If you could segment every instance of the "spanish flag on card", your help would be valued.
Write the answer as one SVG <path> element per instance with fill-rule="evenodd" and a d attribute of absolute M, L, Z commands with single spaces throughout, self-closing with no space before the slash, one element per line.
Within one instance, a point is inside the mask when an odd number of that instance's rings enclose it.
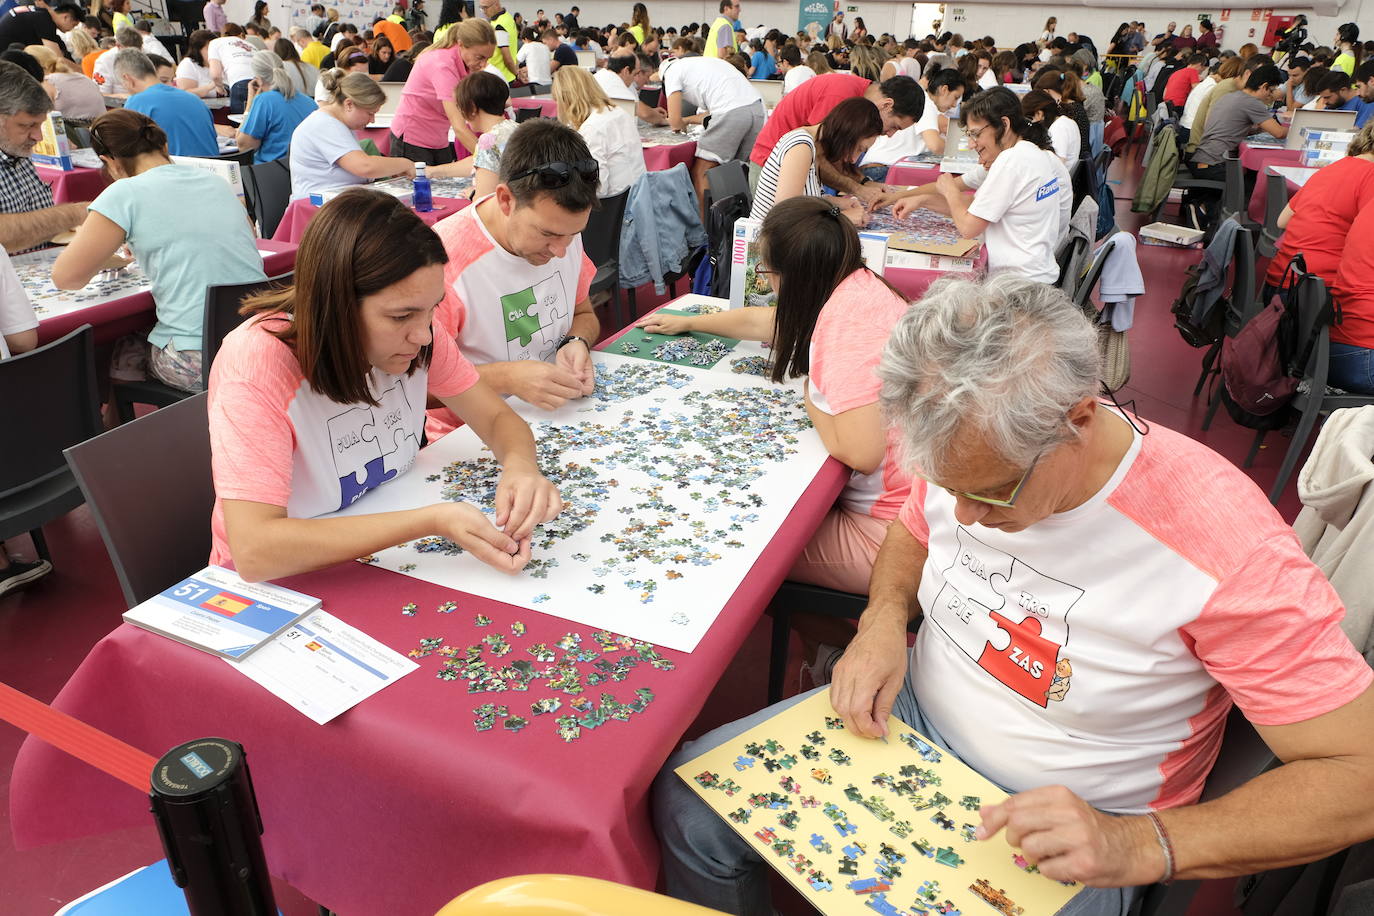
<path fill-rule="evenodd" d="M 228 592 L 221 592 L 204 601 L 201 606 L 208 610 L 216 612 L 228 617 L 233 617 L 253 604 L 249 599 L 243 598 Z"/>

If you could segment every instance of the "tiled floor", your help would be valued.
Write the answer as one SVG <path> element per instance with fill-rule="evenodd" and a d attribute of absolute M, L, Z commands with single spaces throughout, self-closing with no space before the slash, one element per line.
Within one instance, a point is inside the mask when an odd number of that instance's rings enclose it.
<path fill-rule="evenodd" d="M 82 508 L 46 528 L 58 569 L 42 585 L 0 600 L 0 680 L 45 701 L 52 698 L 92 645 L 118 623 L 123 600 L 91 516 Z M 1200 430 L 1205 404 L 1192 396 L 1201 353 L 1186 346 L 1173 329 L 1169 309 L 1186 269 L 1198 253 L 1140 246 L 1139 253 L 1149 292 L 1137 305 L 1135 329 L 1131 333 L 1133 374 L 1121 397 L 1132 398 L 1145 419 L 1187 432 L 1239 464 L 1252 438 L 1222 414 L 1208 433 Z M 15 916 L 50 914 L 62 903 L 136 867 L 162 857 L 152 827 L 21 852 L 14 850 L 8 824 L 9 775 L 21 738 L 17 730 L 0 723 L 0 913 Z M 764 701 L 767 642 L 765 625 L 760 624 L 716 689 L 692 731 L 693 735 L 759 707 Z M 1289 441 L 1275 433 L 1248 473 L 1264 489 L 1271 483 Z M 1224 916 L 1230 912 L 1228 881 L 1207 884 L 1191 911 L 1196 916 Z M 1113 167 L 1123 228 L 1135 228 L 1140 220 L 1128 212 L 1127 189 L 1134 187 L 1134 163 L 1120 163 Z M 284 886 L 278 901 L 287 916 L 314 914 L 312 905 Z M 1290 482 L 1280 509 L 1290 521 L 1299 507 Z M 800 900 L 779 899 L 787 912 L 803 913 L 809 910 Z M 11 549 L 25 555 L 30 550 L 26 537 L 11 543 Z M 641 309 L 658 300 L 640 295 Z"/>

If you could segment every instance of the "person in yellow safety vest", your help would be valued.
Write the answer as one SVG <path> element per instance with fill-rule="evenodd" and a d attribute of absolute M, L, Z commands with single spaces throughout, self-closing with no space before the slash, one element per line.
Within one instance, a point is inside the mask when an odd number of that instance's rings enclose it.
<path fill-rule="evenodd" d="M 489 63 L 499 71 L 508 84 L 516 79 L 517 66 L 514 56 L 515 51 L 518 47 L 518 29 L 512 16 L 503 6 L 500 0 L 479 0 L 479 5 L 483 13 L 490 21 L 495 31 L 497 51 Z"/>
<path fill-rule="evenodd" d="M 719 58 L 721 49 L 734 49 L 736 45 L 735 24 L 741 14 L 741 0 L 720 0 L 719 10 L 721 15 L 713 22 L 710 28 L 703 56 Z"/>

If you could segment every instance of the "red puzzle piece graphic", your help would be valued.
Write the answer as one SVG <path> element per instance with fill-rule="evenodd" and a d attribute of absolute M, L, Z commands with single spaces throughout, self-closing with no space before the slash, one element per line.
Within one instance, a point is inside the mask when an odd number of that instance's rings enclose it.
<path fill-rule="evenodd" d="M 1047 707 L 1047 691 L 1054 675 L 1059 652 L 1062 646 L 1042 636 L 1040 620 L 1031 614 L 1017 624 L 995 611 L 991 611 L 988 616 L 1011 637 L 1005 649 L 997 649 L 991 642 L 986 645 L 978 661 L 981 666 L 1005 685 L 1041 707 Z"/>

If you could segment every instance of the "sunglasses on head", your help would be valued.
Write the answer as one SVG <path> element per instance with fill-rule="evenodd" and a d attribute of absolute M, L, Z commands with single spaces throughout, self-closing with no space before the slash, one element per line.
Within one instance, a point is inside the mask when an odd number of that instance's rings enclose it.
<path fill-rule="evenodd" d="M 584 159 L 569 163 L 557 161 L 522 170 L 511 176 L 507 181 L 508 185 L 529 177 L 537 177 L 539 185 L 544 189 L 556 189 L 568 185 L 575 173 L 584 181 L 599 182 L 599 165 L 595 159 Z"/>

